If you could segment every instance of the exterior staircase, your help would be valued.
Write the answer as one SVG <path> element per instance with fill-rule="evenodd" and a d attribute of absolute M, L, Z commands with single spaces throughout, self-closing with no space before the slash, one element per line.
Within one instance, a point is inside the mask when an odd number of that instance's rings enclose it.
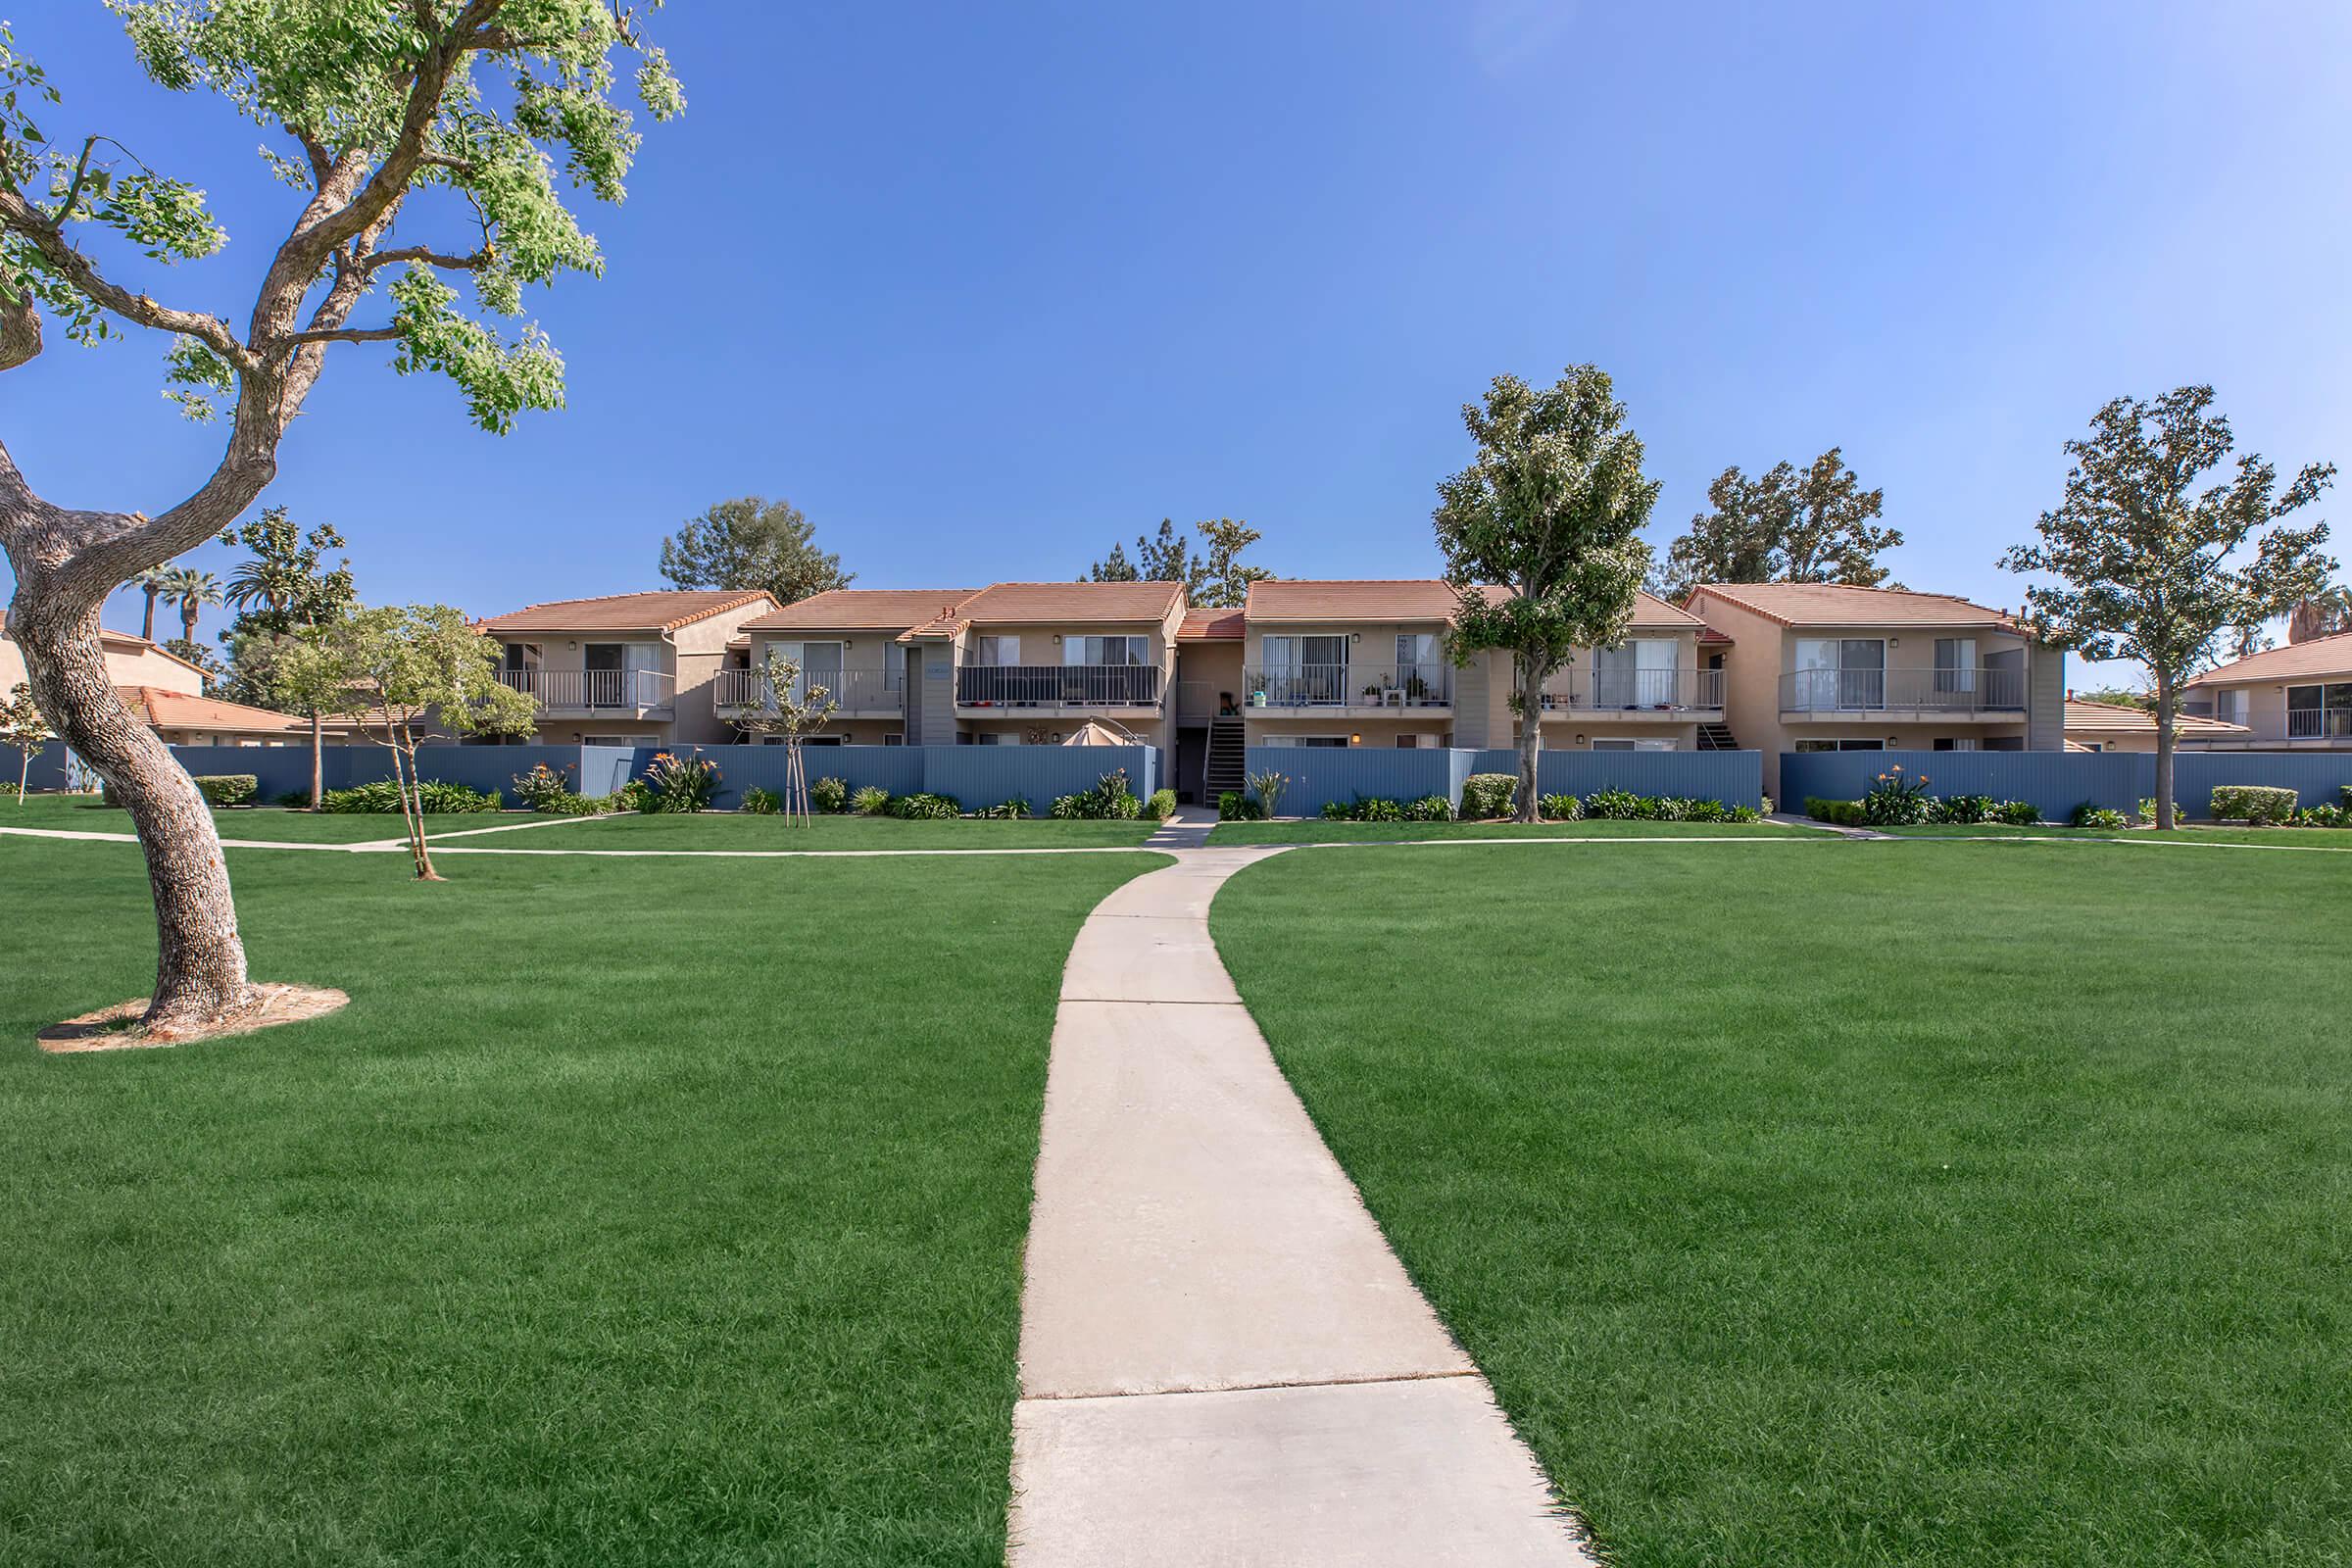
<path fill-rule="evenodd" d="M 1243 790 L 1246 786 L 1246 752 L 1245 721 L 1239 717 L 1213 719 L 1211 723 L 1203 774 L 1204 804 L 1212 806 L 1221 792 Z"/>
<path fill-rule="evenodd" d="M 1696 736 L 1696 749 L 1702 751 L 1731 751 L 1739 749 L 1733 733 L 1722 721 L 1698 724 Z"/>

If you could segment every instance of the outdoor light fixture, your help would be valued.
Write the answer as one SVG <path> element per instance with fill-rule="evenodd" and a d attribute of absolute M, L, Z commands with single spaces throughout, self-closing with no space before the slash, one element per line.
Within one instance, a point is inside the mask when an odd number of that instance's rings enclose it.
<path fill-rule="evenodd" d="M 1580 733 L 1574 737 L 1574 744 L 1581 746 L 1587 744 L 1587 735 Z"/>
<path fill-rule="evenodd" d="M 1362 737 L 1360 733 L 1351 734 L 1350 741 L 1350 745 L 1362 745 Z"/>

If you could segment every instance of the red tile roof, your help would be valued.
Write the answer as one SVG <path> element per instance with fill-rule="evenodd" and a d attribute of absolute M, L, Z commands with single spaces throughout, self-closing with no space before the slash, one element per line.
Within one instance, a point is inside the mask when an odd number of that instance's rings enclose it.
<path fill-rule="evenodd" d="M 1177 634 L 1179 641 L 1240 640 L 1245 634 L 1246 612 L 1239 608 L 1189 607 Z"/>
<path fill-rule="evenodd" d="M 903 631 L 953 613 L 956 607 L 979 591 L 962 587 L 958 589 L 877 590 L 837 589 L 817 594 L 743 623 L 745 631 L 864 629 Z"/>
<path fill-rule="evenodd" d="M 2082 701 L 2069 697 L 2064 703 L 2064 729 L 2067 734 L 2128 734 L 2154 735 L 2156 728 L 2156 715 L 2146 710 L 2116 704 Z M 2197 715 L 2176 714 L 2176 735 L 2184 738 L 2241 738 L 2250 734 L 2248 727 Z"/>
<path fill-rule="evenodd" d="M 2330 679 L 2352 679 L 2352 632 L 2342 632 L 2262 652 L 2209 670 L 2184 684 L 2188 687 L 2243 681 L 2277 680 L 2297 677 L 2323 677 Z"/>
<path fill-rule="evenodd" d="M 968 624 L 1003 624 L 1077 622 L 1148 622 L 1163 620 L 1182 601 L 1183 585 L 1175 582 L 1067 583 L 997 583 L 956 605 L 953 618 Z"/>
<path fill-rule="evenodd" d="M 668 631 L 740 608 L 762 604 L 775 609 L 775 600 L 763 590 L 676 590 L 642 592 L 538 604 L 482 621 L 481 629 L 488 632 Z"/>
<path fill-rule="evenodd" d="M 1712 596 L 1787 626 L 1992 626 L 2015 630 L 2013 618 L 2006 612 L 1951 596 L 1893 589 L 1833 584 L 1750 583 L 1701 584 L 1686 599 L 1686 609 L 1701 596 Z"/>
<path fill-rule="evenodd" d="M 138 716 L 157 729 L 212 731 L 291 736 L 309 734 L 308 718 L 214 699 L 177 693 L 147 687 L 118 688 L 118 693 Z M 333 720 L 326 726 L 337 734 L 349 727 L 347 721 Z"/>
<path fill-rule="evenodd" d="M 1455 590 L 1442 579 L 1370 580 L 1265 579 L 1250 585 L 1247 611 L 1248 618 L 1272 624 L 1365 621 L 1451 621 L 1457 602 Z M 1699 618 L 1643 591 L 1638 594 L 1631 624 L 1641 628 L 1704 628 Z M 1491 586 L 1483 590 L 1491 601 L 1504 597 L 1506 590 Z"/>

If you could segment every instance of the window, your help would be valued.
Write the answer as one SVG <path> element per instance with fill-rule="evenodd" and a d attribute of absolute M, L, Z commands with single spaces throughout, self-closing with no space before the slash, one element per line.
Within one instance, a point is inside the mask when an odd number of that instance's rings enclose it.
<path fill-rule="evenodd" d="M 1063 641 L 1065 664 L 1138 666 L 1150 663 L 1149 638 L 1137 635 L 1119 635 L 1103 636 L 1066 636 Z"/>
<path fill-rule="evenodd" d="M 1932 750 L 1947 752 L 1974 752 L 1980 749 L 1980 741 L 1974 737 L 1936 737 L 1932 744 Z"/>
<path fill-rule="evenodd" d="M 621 735 L 591 735 L 582 736 L 581 745 L 634 748 L 642 742 L 640 737 Z"/>
<path fill-rule="evenodd" d="M 1348 691 L 1348 639 L 1343 635 L 1313 635 L 1309 636 L 1267 636 L 1261 639 L 1262 667 L 1256 689 L 1263 689 L 1269 706 L 1305 706 L 1343 704 Z"/>
<path fill-rule="evenodd" d="M 1672 706 L 1676 699 L 1674 675 L 1678 645 L 1673 639 L 1634 639 L 1615 649 L 1599 649 L 1594 651 L 1593 707 L 1632 709 Z"/>
<path fill-rule="evenodd" d="M 1883 708 L 1885 701 L 1886 647 L 1884 639 L 1831 639 L 1799 638 L 1795 645 L 1795 671 L 1789 679 L 1790 695 L 1785 706 L 1788 710 L 1864 710 Z"/>
<path fill-rule="evenodd" d="M 1013 732 L 981 732 L 975 738 L 975 743 L 984 746 L 1017 746 L 1021 744 L 1020 736 Z"/>
<path fill-rule="evenodd" d="M 1440 660 L 1437 635 L 1433 633 L 1397 633 L 1396 638 L 1396 662 L 1400 681 L 1406 674 L 1421 669 L 1434 670 Z"/>
<path fill-rule="evenodd" d="M 2352 682 L 2323 685 L 2288 686 L 2286 697 L 2287 737 L 2291 739 L 2333 738 L 2352 736 Z"/>
<path fill-rule="evenodd" d="M 2243 725 L 2248 722 L 2249 693 L 2244 687 L 2215 692 L 2209 715 L 2223 721 Z"/>
<path fill-rule="evenodd" d="M 894 641 L 884 644 L 884 689 L 891 691 L 903 690 L 905 684 L 907 648 L 904 645 Z"/>
<path fill-rule="evenodd" d="M 1676 750 L 1675 740 L 1668 738 L 1594 738 L 1591 744 L 1592 750 L 1614 752 L 1670 752 Z"/>
<path fill-rule="evenodd" d="M 1886 750 L 1885 741 L 1878 739 L 1798 739 L 1792 749 L 1799 753 L 1822 753 L 1843 751 L 1882 751 Z"/>
<path fill-rule="evenodd" d="M 1935 691 L 1939 694 L 1973 694 L 1977 688 L 1977 645 L 1974 637 L 1949 637 L 1935 639 Z"/>
<path fill-rule="evenodd" d="M 1008 666 L 1020 663 L 1019 639 L 1017 635 L 1004 636 L 991 634 L 976 638 L 975 656 L 971 662 L 989 666 Z"/>
<path fill-rule="evenodd" d="M 883 736 L 881 744 L 887 747 L 903 746 L 906 742 L 903 733 L 889 732 Z"/>
<path fill-rule="evenodd" d="M 1349 745 L 1348 737 L 1344 735 L 1322 735 L 1312 736 L 1291 735 L 1273 735 L 1265 738 L 1262 744 L 1273 747 L 1345 748 Z"/>

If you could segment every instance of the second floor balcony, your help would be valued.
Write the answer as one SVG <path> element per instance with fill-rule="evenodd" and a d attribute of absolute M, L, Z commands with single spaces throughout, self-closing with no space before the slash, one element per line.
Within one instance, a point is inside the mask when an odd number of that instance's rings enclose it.
<path fill-rule="evenodd" d="M 1545 713 L 1574 714 L 1681 715 L 1721 712 L 1724 706 L 1724 669 L 1658 667 L 1618 669 L 1579 666 L 1552 678 L 1541 697 Z"/>
<path fill-rule="evenodd" d="M 1157 710 L 1163 698 L 1167 672 L 1154 664 L 962 664 L 956 671 L 957 707 L 966 709 L 1057 710 Z"/>
<path fill-rule="evenodd" d="M 2027 710 L 2026 678 L 2023 669 L 1978 666 L 1924 668 L 1814 668 L 1783 674 L 1779 679 L 1780 709 L 1785 715 L 1815 716 L 1849 713 L 1909 714 L 1939 718 L 1978 717 L 2020 718 Z"/>
<path fill-rule="evenodd" d="M 668 713 L 673 706 L 673 681 L 666 673 L 645 669 L 551 669 L 528 667 L 500 670 L 501 683 L 534 697 L 543 712 L 599 715 L 626 713 L 638 716 L 657 716 Z"/>
<path fill-rule="evenodd" d="M 1244 704 L 1250 710 L 1312 709 L 1362 710 L 1445 709 L 1452 706 L 1451 667 L 1442 662 L 1398 666 L 1371 666 L 1349 663 L 1294 665 L 1244 670 Z"/>
<path fill-rule="evenodd" d="M 819 667 L 803 671 L 796 684 L 796 695 L 805 700 L 809 687 L 823 687 L 835 704 L 837 713 L 845 717 L 871 714 L 896 716 L 905 710 L 905 677 L 901 670 L 868 668 L 836 669 Z M 774 710 L 774 696 L 766 688 L 763 671 L 756 668 L 720 669 L 713 681 L 713 707 L 720 715 L 743 712 L 758 707 Z"/>

